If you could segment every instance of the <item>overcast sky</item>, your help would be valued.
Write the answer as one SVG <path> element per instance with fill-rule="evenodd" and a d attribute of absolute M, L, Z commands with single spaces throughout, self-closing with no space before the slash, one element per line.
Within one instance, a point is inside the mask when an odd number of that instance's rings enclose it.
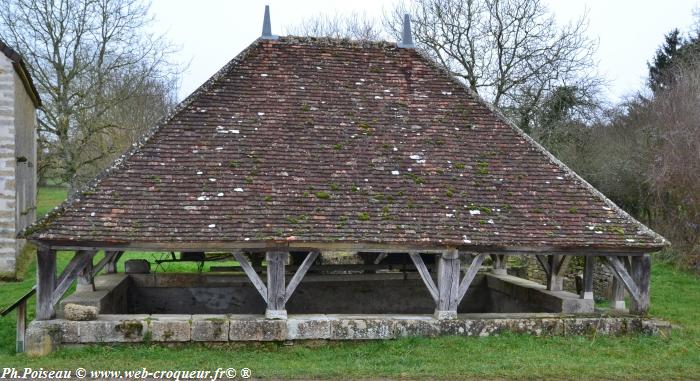
<path fill-rule="evenodd" d="M 177 57 L 180 62 L 190 64 L 183 74 L 180 98 L 187 96 L 227 62 L 261 34 L 264 5 L 270 4 L 273 34 L 283 34 L 287 27 L 292 26 L 301 20 L 320 13 L 364 12 L 367 16 L 380 18 L 385 9 L 390 9 L 396 0 L 303 0 L 289 1 L 275 0 L 259 1 L 202 0 L 192 1 L 153 0 L 151 11 L 156 19 L 156 29 L 181 48 Z M 614 102 L 640 89 L 644 84 L 647 73 L 646 62 L 650 60 L 663 39 L 664 34 L 677 27 L 688 32 L 694 21 L 693 11 L 700 6 L 700 0 L 544 0 L 559 22 L 563 23 L 579 17 L 587 10 L 590 23 L 589 35 L 600 43 L 596 59 L 599 65 L 599 71 L 608 82 L 608 98 Z"/>

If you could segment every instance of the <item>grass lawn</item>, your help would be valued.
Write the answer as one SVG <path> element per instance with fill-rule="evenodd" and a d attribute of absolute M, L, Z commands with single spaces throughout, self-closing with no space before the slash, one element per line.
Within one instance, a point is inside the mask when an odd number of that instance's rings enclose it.
<path fill-rule="evenodd" d="M 553 378 L 560 379 L 620 379 L 639 380 L 700 379 L 700 280 L 694 275 L 673 269 L 670 265 L 654 264 L 652 276 L 652 315 L 678 324 L 670 337 L 631 336 L 617 338 L 593 337 L 534 337 L 523 335 L 478 338 L 448 337 L 429 339 L 416 338 L 368 342 L 312 342 L 287 346 L 275 343 L 251 344 L 164 346 L 154 344 L 65 348 L 48 357 L 35 359 L 14 353 L 14 313 L 0 320 L 0 364 L 4 367 L 70 369 L 74 368 L 135 370 L 145 367 L 149 369 L 213 370 L 219 368 L 250 368 L 256 378 L 382 378 L 497 379 L 506 378 L 529 379 Z M 26 280 L 16 283 L 0 283 L 0 305 L 8 304 L 30 288 L 34 281 L 32 263 Z M 40 213 L 50 209 L 66 193 L 56 188 L 40 190 Z M 68 257 L 65 253 L 59 256 L 59 268 L 67 262 Z M 35 309 L 32 302 L 29 309 L 32 317 Z"/>

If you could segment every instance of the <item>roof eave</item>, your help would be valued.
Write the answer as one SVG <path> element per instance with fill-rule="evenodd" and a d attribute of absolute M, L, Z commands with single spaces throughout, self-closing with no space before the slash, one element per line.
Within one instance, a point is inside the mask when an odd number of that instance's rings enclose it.
<path fill-rule="evenodd" d="M 271 240 L 257 241 L 215 241 L 193 242 L 172 241 L 164 242 L 143 242 L 101 241 L 73 240 L 69 241 L 34 238 L 30 238 L 30 242 L 42 247 L 46 247 L 56 250 L 112 250 L 135 251 L 263 251 L 272 249 L 338 251 L 375 252 L 409 252 L 418 251 L 426 253 L 437 253 L 450 249 L 457 249 L 464 252 L 516 255 L 539 254 L 557 254 L 581 256 L 637 255 L 659 251 L 668 245 L 664 243 L 655 244 L 623 245 L 519 245 L 487 245 L 441 242 L 405 242 L 395 243 L 344 241 L 325 242 L 321 241 Z"/>

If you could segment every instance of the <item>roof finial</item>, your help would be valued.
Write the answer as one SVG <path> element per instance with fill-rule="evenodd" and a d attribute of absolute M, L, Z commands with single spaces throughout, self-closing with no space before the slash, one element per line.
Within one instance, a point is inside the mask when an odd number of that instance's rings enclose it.
<path fill-rule="evenodd" d="M 398 46 L 398 47 L 403 48 L 413 48 L 415 47 L 413 43 L 410 22 L 410 17 L 409 13 L 404 15 L 403 24 L 402 39 Z"/>
<path fill-rule="evenodd" d="M 275 39 L 278 37 L 273 35 L 272 36 L 271 27 L 270 14 L 269 5 L 266 5 L 265 8 L 263 26 L 262 34 L 261 38 L 264 39 Z"/>

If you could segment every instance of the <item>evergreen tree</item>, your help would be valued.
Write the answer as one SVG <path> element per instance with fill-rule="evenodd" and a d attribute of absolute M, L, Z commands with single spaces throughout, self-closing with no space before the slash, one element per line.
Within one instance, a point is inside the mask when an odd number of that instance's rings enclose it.
<path fill-rule="evenodd" d="M 692 64 L 700 59 L 700 40 L 699 36 L 687 38 L 683 38 L 677 28 L 665 35 L 664 44 L 657 50 L 652 63 L 648 63 L 649 71 L 648 85 L 655 94 L 660 91 L 669 89 L 677 81 L 676 68 L 682 64 Z"/>

